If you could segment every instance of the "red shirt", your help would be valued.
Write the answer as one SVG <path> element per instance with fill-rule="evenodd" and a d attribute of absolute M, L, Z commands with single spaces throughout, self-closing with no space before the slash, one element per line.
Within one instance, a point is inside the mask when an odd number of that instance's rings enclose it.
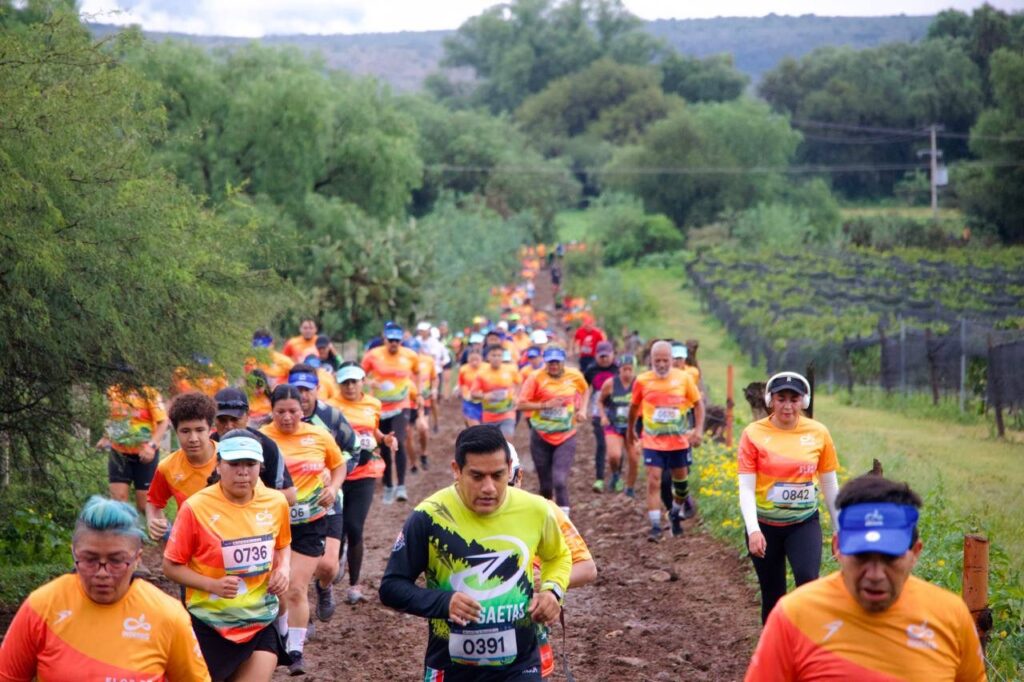
<path fill-rule="evenodd" d="M 582 357 L 595 357 L 597 344 L 607 339 L 606 335 L 600 329 L 587 325 L 585 325 L 578 328 L 574 336 L 574 340 L 579 349 L 579 355 Z"/>

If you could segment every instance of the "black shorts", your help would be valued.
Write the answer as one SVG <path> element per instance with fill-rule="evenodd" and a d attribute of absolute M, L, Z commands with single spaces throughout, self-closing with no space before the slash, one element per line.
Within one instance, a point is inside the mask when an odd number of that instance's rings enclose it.
<path fill-rule="evenodd" d="M 332 538 L 341 541 L 343 537 L 343 516 L 341 512 L 337 513 L 331 514 L 326 517 L 327 521 L 326 536 L 328 538 Z"/>
<path fill-rule="evenodd" d="M 118 483 L 133 484 L 137 491 L 148 491 L 159 462 L 159 453 L 157 452 L 149 463 L 142 463 L 138 455 L 127 455 L 110 448 L 108 458 L 108 479 L 110 483 Z"/>
<path fill-rule="evenodd" d="M 328 517 L 324 516 L 316 520 L 308 523 L 291 525 L 292 539 L 291 544 L 291 550 L 303 555 L 316 558 L 321 557 L 324 553 L 328 527 Z"/>
<path fill-rule="evenodd" d="M 224 638 L 214 629 L 193 615 L 191 619 L 194 633 L 212 678 L 216 682 L 229 678 L 250 658 L 255 651 L 266 651 L 276 654 L 278 658 L 278 665 L 286 665 L 291 662 L 283 640 L 273 621 L 246 643 L 236 643 Z"/>
<path fill-rule="evenodd" d="M 408 416 L 410 424 L 414 422 L 418 419 L 419 413 L 418 408 L 413 408 L 408 411 Z"/>

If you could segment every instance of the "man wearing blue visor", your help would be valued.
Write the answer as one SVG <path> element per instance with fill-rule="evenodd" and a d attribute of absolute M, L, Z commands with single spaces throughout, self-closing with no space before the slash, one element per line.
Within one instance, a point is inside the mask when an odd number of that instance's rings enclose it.
<path fill-rule="evenodd" d="M 907 486 L 870 473 L 847 482 L 837 495 L 838 533 L 833 545 L 841 568 L 838 572 L 805 584 L 780 600 L 769 616 L 745 677 L 748 682 L 791 680 L 986 680 L 986 674 L 978 636 L 967 606 L 958 595 L 911 575 L 922 549 L 917 526 L 922 499 Z"/>

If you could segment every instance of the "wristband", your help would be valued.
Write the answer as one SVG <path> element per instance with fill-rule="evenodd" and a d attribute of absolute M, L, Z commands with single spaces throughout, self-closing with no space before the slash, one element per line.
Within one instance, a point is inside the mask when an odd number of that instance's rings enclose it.
<path fill-rule="evenodd" d="M 555 597 L 560 606 L 564 603 L 564 590 L 556 583 L 549 581 L 541 585 L 541 591 L 550 591 Z"/>

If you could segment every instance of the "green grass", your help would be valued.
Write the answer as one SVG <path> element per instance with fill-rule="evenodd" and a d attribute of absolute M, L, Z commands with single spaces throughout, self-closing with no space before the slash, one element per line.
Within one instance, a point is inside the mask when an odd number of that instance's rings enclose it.
<path fill-rule="evenodd" d="M 555 223 L 558 239 L 563 242 L 579 241 L 585 239 L 588 231 L 588 227 L 584 211 L 562 211 L 555 217 Z"/>

